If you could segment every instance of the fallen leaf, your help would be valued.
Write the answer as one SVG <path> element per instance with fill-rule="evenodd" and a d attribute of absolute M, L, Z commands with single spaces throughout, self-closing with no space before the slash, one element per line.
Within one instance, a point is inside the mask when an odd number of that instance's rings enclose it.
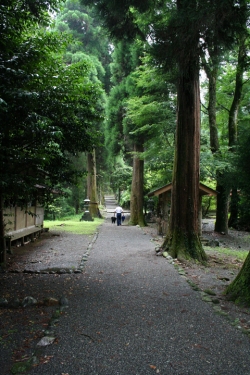
<path fill-rule="evenodd" d="M 149 365 L 150 368 L 155 370 L 157 367 L 153 365 Z"/>

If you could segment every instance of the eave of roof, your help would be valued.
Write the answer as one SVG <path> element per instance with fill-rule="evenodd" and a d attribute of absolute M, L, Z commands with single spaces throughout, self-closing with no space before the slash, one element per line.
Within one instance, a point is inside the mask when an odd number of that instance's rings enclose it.
<path fill-rule="evenodd" d="M 170 183 L 149 193 L 148 192 L 148 197 L 157 196 L 164 193 L 169 192 L 171 191 L 172 187 L 172 183 Z M 199 191 L 201 195 L 211 195 L 215 196 L 217 195 L 217 191 L 201 183 L 200 182 Z"/>

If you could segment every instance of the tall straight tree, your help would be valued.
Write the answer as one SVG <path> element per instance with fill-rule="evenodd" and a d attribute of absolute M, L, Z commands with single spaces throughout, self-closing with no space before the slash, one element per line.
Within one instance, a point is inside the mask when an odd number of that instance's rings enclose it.
<path fill-rule="evenodd" d="M 173 174 L 173 182 L 171 212 L 169 231 L 164 247 L 169 250 L 172 255 L 179 258 L 195 258 L 202 261 L 207 258 L 200 242 L 198 222 L 199 184 L 200 120 L 199 65 L 200 50 L 206 42 L 206 33 L 214 19 L 214 11 L 217 16 L 217 27 L 219 31 L 219 42 L 224 38 L 231 37 L 235 28 L 240 24 L 238 14 L 240 10 L 237 1 L 229 0 L 200 2 L 196 0 L 159 1 L 135 0 L 128 2 L 116 2 L 109 0 L 81 0 L 85 2 L 95 4 L 109 29 L 117 38 L 134 37 L 136 33 L 142 35 L 144 31 L 145 38 L 150 41 L 152 48 L 156 47 L 155 58 L 160 61 L 163 68 L 176 70 L 178 99 L 175 162 Z M 144 15 L 148 22 L 140 22 L 137 11 Z"/>
<path fill-rule="evenodd" d="M 100 22 L 93 15 L 93 8 L 81 5 L 79 0 L 66 0 L 64 6 L 61 11 L 57 16 L 55 22 L 55 29 L 72 36 L 72 42 L 68 45 L 67 50 L 64 56 L 64 61 L 69 64 L 80 61 L 88 61 L 90 67 L 89 82 L 100 82 L 108 93 L 110 80 L 109 80 L 110 46 L 105 30 L 100 27 Z M 87 178 L 84 182 L 87 188 L 87 195 L 91 201 L 97 203 L 97 167 L 100 171 L 102 163 L 100 159 L 96 163 L 96 153 L 98 156 L 98 151 L 103 154 L 105 152 L 104 147 L 99 146 L 99 150 L 94 149 L 89 152 L 86 159 L 87 163 Z M 106 102 L 106 96 L 103 90 L 103 94 L 99 101 L 99 113 L 103 113 Z M 92 204 L 90 208 L 92 216 L 97 216 L 98 212 L 97 208 L 97 204 Z M 82 200 L 87 197 L 81 196 Z"/>
<path fill-rule="evenodd" d="M 215 161 L 220 156 L 220 150 L 219 133 L 216 116 L 217 112 L 217 79 L 220 66 L 222 50 L 221 49 L 218 41 L 218 37 L 216 28 L 216 16 L 214 19 L 214 23 L 208 33 L 207 44 L 207 48 L 202 55 L 202 66 L 206 73 L 208 80 L 208 113 L 210 137 L 210 148 Z M 216 172 L 216 179 L 217 203 L 215 227 L 215 231 L 219 232 L 228 233 L 228 188 L 223 184 L 222 171 L 218 170 Z"/>
<path fill-rule="evenodd" d="M 163 245 L 173 257 L 184 258 L 194 258 L 202 261 L 206 259 L 205 253 L 202 247 L 199 235 L 198 217 L 199 211 L 199 183 L 200 177 L 199 173 L 200 139 L 200 96 L 199 73 L 199 29 L 192 26 L 192 17 L 190 17 L 190 11 L 193 15 L 197 8 L 197 4 L 196 0 L 192 0 L 188 2 L 181 0 L 177 0 L 177 16 L 176 25 L 179 29 L 178 41 L 185 40 L 182 50 L 179 51 L 176 57 L 178 71 L 177 94 L 177 116 L 176 143 L 172 187 L 170 225 L 168 233 Z M 187 36 L 187 29 L 189 32 Z"/>
<path fill-rule="evenodd" d="M 131 131 L 135 130 L 133 121 L 126 121 L 127 101 L 130 95 L 130 91 L 134 90 L 133 80 L 131 75 L 135 68 L 139 65 L 140 61 L 138 57 L 141 49 L 141 45 L 132 42 L 124 41 L 116 43 L 113 55 L 113 64 L 111 65 L 112 81 L 114 87 L 111 89 L 108 108 L 108 114 L 106 138 L 110 153 L 114 160 L 119 156 L 122 152 L 128 163 L 133 165 L 133 172 L 131 188 L 130 203 L 130 224 L 144 226 L 145 222 L 143 212 L 143 203 L 144 193 L 143 188 L 144 162 L 141 156 L 143 149 L 143 137 L 131 135 Z M 131 164 L 131 154 L 134 159 Z M 124 181 L 120 181 L 121 187 Z"/>
<path fill-rule="evenodd" d="M 229 147 L 230 151 L 234 152 L 237 143 L 238 127 L 238 116 L 240 105 L 242 98 L 242 94 L 244 82 L 244 74 L 249 65 L 248 48 L 248 44 L 249 42 L 248 31 L 246 27 L 246 34 L 239 37 L 238 56 L 235 81 L 235 87 L 233 99 L 229 112 L 228 128 L 229 140 Z M 237 184 L 233 184 L 235 185 L 231 186 L 232 190 L 230 206 L 230 217 L 228 222 L 228 226 L 234 227 L 237 225 L 238 217 L 238 203 L 239 199 L 238 194 Z"/>

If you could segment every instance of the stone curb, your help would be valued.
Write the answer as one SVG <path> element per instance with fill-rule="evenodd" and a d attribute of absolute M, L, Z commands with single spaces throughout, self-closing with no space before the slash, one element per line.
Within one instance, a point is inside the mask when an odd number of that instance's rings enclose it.
<path fill-rule="evenodd" d="M 184 278 L 193 290 L 199 292 L 202 300 L 212 306 L 215 313 L 220 315 L 227 319 L 232 326 L 234 326 L 243 333 L 249 336 L 250 338 L 250 329 L 246 329 L 240 326 L 239 321 L 239 319 L 235 319 L 231 317 L 228 313 L 222 310 L 220 305 L 220 301 L 217 297 L 216 299 L 216 294 L 212 294 L 210 290 L 204 290 L 200 289 L 198 285 L 196 284 L 186 276 L 186 273 L 184 269 L 177 264 L 175 263 L 175 259 L 170 256 L 167 252 L 161 252 L 161 248 L 160 247 L 156 247 L 155 249 L 156 255 L 161 255 L 167 259 L 168 263 L 172 264 L 182 278 Z"/>
<path fill-rule="evenodd" d="M 79 265 L 78 268 L 74 269 L 68 268 L 55 268 L 55 267 L 48 270 L 40 270 L 42 271 L 36 270 L 30 270 L 24 269 L 23 271 L 17 270 L 3 271 L 3 273 L 7 273 L 28 274 L 34 274 L 34 275 L 38 274 L 42 275 L 57 274 L 63 275 L 64 274 L 77 274 L 82 273 L 89 255 L 90 251 L 93 247 L 93 245 L 97 239 L 98 237 L 98 232 L 96 232 L 93 238 L 89 244 L 86 251 L 83 255 Z"/>

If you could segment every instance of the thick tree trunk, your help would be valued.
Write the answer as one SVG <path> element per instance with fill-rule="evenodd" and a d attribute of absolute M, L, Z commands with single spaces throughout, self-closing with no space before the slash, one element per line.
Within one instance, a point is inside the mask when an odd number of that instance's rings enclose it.
<path fill-rule="evenodd" d="M 225 186 L 225 184 L 218 182 L 217 183 L 216 189 L 217 193 L 217 208 L 216 212 L 215 231 L 224 234 L 228 234 L 228 212 L 229 198 L 228 200 L 229 194 L 229 188 Z M 221 180 L 217 177 L 217 181 Z"/>
<path fill-rule="evenodd" d="M 180 72 L 181 76 L 179 80 L 178 95 L 178 108 L 176 138 L 176 145 L 174 166 L 170 221 L 169 230 L 163 246 L 174 258 L 183 259 L 193 258 L 202 261 L 206 260 L 206 255 L 202 247 L 199 234 L 199 186 L 200 138 L 200 102 L 198 54 L 190 59 L 188 65 L 181 67 Z"/>
<path fill-rule="evenodd" d="M 1 193 L 0 195 L 0 263 L 6 263 L 6 245 L 4 236 L 5 232 L 4 227 L 5 229 L 4 223 L 3 206 L 3 201 Z"/>
<path fill-rule="evenodd" d="M 231 191 L 230 210 L 230 215 L 228 223 L 228 227 L 230 227 L 237 228 L 238 220 L 238 211 L 239 211 L 238 207 L 239 199 L 238 192 L 237 188 L 235 188 L 233 187 Z"/>
<path fill-rule="evenodd" d="M 136 225 L 145 226 L 145 221 L 143 213 L 143 198 L 144 196 L 143 191 L 144 183 L 143 185 L 144 179 L 144 160 L 140 158 L 140 153 L 143 152 L 143 143 L 138 144 L 136 142 L 134 145 L 133 168 L 133 173 L 131 190 L 130 209 L 130 219 L 129 223 L 132 225 Z"/>
<path fill-rule="evenodd" d="M 98 217 L 98 213 L 97 194 L 96 173 L 96 167 L 95 150 L 92 150 L 94 151 L 88 153 L 87 158 L 87 167 L 88 171 L 87 180 L 87 195 L 90 200 L 90 202 L 89 211 L 92 217 Z"/>
<path fill-rule="evenodd" d="M 209 101 L 208 112 L 209 118 L 210 140 L 210 146 L 212 153 L 214 153 L 218 152 L 219 148 L 218 132 L 218 128 L 216 120 L 216 91 L 217 71 L 217 67 L 212 70 L 208 71 L 206 70 L 208 78 L 209 78 Z"/>
<path fill-rule="evenodd" d="M 239 273 L 232 283 L 227 287 L 226 292 L 227 295 L 229 299 L 234 301 L 240 304 L 250 306 L 250 251 Z"/>
<path fill-rule="evenodd" d="M 214 50 L 210 51 L 211 56 L 212 68 L 209 63 L 205 64 L 204 65 L 207 76 L 209 80 L 209 101 L 208 112 L 209 118 L 210 140 L 210 146 L 211 150 L 215 158 L 220 149 L 218 137 L 218 128 L 216 120 L 216 86 L 218 66 L 217 55 L 214 56 Z M 228 232 L 228 190 L 221 181 L 221 174 L 217 173 L 217 185 L 216 189 L 218 193 L 217 196 L 216 222 L 215 223 L 215 231 L 227 234 Z"/>
<path fill-rule="evenodd" d="M 218 128 L 216 120 L 216 85 L 218 68 L 218 64 L 217 57 L 214 53 L 214 50 L 210 51 L 212 68 L 209 63 L 204 63 L 205 70 L 209 81 L 209 101 L 208 112 L 209 118 L 210 140 L 210 146 L 211 150 L 215 158 L 220 149 L 218 137 Z M 216 223 L 215 221 L 215 231 L 227 234 L 228 232 L 228 195 L 229 191 L 226 186 L 224 186 L 221 180 L 221 174 L 217 174 L 217 185 L 216 189 L 218 193 L 217 196 Z"/>
<path fill-rule="evenodd" d="M 246 39 L 244 36 L 240 38 L 240 42 L 238 56 L 238 62 L 236 76 L 236 83 L 235 87 L 234 98 L 230 110 L 229 122 L 228 126 L 229 134 L 229 146 L 233 152 L 235 146 L 237 142 L 237 130 L 238 112 L 242 95 L 243 81 L 244 70 L 247 68 L 248 60 L 246 44 Z M 239 273 L 232 283 L 227 287 L 226 292 L 227 296 L 232 300 L 239 304 L 250 306 L 250 251 Z M 230 221 L 233 222 L 237 221 L 238 202 L 237 191 L 236 187 L 234 185 L 232 192 L 232 198 L 231 205 L 232 203 Z M 240 2 L 241 8 L 247 7 L 246 1 Z"/>
<path fill-rule="evenodd" d="M 229 135 L 229 147 L 232 152 L 234 152 L 234 147 L 237 143 L 238 114 L 241 100 L 242 96 L 243 82 L 243 78 L 244 72 L 246 65 L 246 58 L 248 61 L 245 42 L 245 38 L 241 38 L 239 47 L 238 56 L 238 61 L 236 75 L 236 79 L 234 95 L 233 101 L 229 113 L 228 129 Z M 230 206 L 230 216 L 228 225 L 234 227 L 237 225 L 238 217 L 238 204 L 239 200 L 238 197 L 237 186 L 232 186 L 232 192 Z"/>

